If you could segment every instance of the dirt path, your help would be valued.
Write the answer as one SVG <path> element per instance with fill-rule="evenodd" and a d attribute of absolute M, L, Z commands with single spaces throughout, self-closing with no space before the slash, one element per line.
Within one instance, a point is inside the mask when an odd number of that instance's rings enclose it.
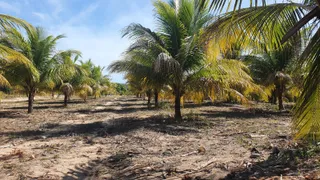
<path fill-rule="evenodd" d="M 265 161 L 272 151 L 272 147 L 283 148 L 290 146 L 289 134 L 290 118 L 289 113 L 280 113 L 263 108 L 251 108 L 227 104 L 219 106 L 198 106 L 190 104 L 186 104 L 183 112 L 186 118 L 184 122 L 175 122 L 170 119 L 173 111 L 166 109 L 148 109 L 144 101 L 126 97 L 110 97 L 97 100 L 90 100 L 87 104 L 75 99 L 66 109 L 62 105 L 62 100 L 36 100 L 34 113 L 30 115 L 26 114 L 26 102 L 22 101 L 14 102 L 10 101 L 2 102 L 0 112 L 0 178 L 5 179 L 83 179 L 87 177 L 105 179 L 197 179 L 218 179 L 226 177 L 230 179 L 239 179 L 230 171 L 236 171 L 259 161 Z M 283 168 L 290 179 L 295 178 L 300 180 L 303 176 L 296 170 Z M 258 158 L 250 158 L 252 148 L 256 148 L 261 153 Z M 268 177 L 279 176 L 284 172 L 271 172 Z M 263 175 L 256 174 L 257 178 Z M 249 178 L 244 173 L 243 177 Z"/>

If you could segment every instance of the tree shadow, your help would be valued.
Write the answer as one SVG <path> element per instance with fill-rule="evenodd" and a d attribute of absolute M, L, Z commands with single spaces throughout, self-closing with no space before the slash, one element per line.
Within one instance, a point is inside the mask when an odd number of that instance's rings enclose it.
<path fill-rule="evenodd" d="M 59 105 L 63 104 L 63 100 L 59 101 L 39 101 L 34 104 L 44 104 L 48 105 L 59 104 Z M 85 102 L 82 100 L 72 100 L 67 102 L 69 103 L 67 104 L 82 104 Z"/>
<path fill-rule="evenodd" d="M 121 97 L 115 101 L 126 102 L 135 102 L 143 100 L 144 99 L 133 97 L 128 97 L 124 98 Z"/>
<path fill-rule="evenodd" d="M 315 170 L 318 165 L 312 164 L 306 165 L 305 162 L 307 162 L 308 158 L 305 154 L 304 149 L 283 149 L 276 153 L 271 153 L 267 160 L 250 164 L 247 167 L 243 167 L 237 170 L 235 170 L 230 173 L 223 179 L 226 180 L 235 180 L 235 179 L 239 180 L 256 179 L 275 178 L 277 179 L 282 176 L 287 176 L 291 179 L 297 179 L 295 177 L 301 176 L 302 173 L 307 173 Z M 310 178 L 313 179 L 315 178 Z"/>
<path fill-rule="evenodd" d="M 24 115 L 18 112 L 12 111 L 1 111 L 0 114 L 0 118 L 6 118 L 13 119 L 26 117 L 26 115 Z"/>
<path fill-rule="evenodd" d="M 147 168 L 147 165 L 134 165 L 131 159 L 140 155 L 138 153 L 128 152 L 119 152 L 104 159 L 92 160 L 87 165 L 83 166 L 77 166 L 73 169 L 70 169 L 68 173 L 62 178 L 63 180 L 82 179 L 101 179 L 116 180 L 121 179 L 119 180 L 148 179 L 163 179 L 161 170 L 153 168 L 154 169 L 148 169 L 148 172 L 144 171 L 145 168 Z"/>
<path fill-rule="evenodd" d="M 77 166 L 73 169 L 70 169 L 68 173 L 63 178 L 64 180 L 75 179 L 124 179 L 128 180 L 135 179 L 165 179 L 163 175 L 164 173 L 170 179 L 170 170 L 177 179 L 177 174 L 181 177 L 189 177 L 189 179 L 199 179 L 203 180 L 216 179 L 214 174 L 207 174 L 199 175 L 197 169 L 193 172 L 175 172 L 174 168 L 165 167 L 165 165 L 161 163 L 157 163 L 135 164 L 132 162 L 132 158 L 139 158 L 140 156 L 139 152 L 122 151 L 103 159 L 92 160 L 87 165 Z M 291 179 L 295 179 L 301 175 L 301 173 L 307 173 L 313 171 L 318 165 L 313 165 L 306 167 L 301 161 L 306 161 L 307 159 L 302 153 L 302 151 L 298 149 L 282 149 L 277 153 L 271 154 L 266 160 L 254 163 L 245 163 L 234 169 L 229 171 L 230 173 L 220 180 L 237 180 L 260 179 L 280 179 L 281 176 L 286 176 Z"/>
<path fill-rule="evenodd" d="M 267 110 L 256 108 L 245 109 L 239 108 L 231 108 L 230 107 L 231 111 L 225 110 L 227 111 L 207 110 L 202 110 L 203 114 L 202 112 L 201 115 L 210 118 L 231 118 L 244 119 L 263 118 L 268 118 L 276 116 L 281 117 L 291 117 L 291 113 L 288 111 L 277 111 Z"/>
<path fill-rule="evenodd" d="M 59 103 L 63 105 L 51 106 L 34 106 L 33 109 L 47 109 L 51 108 L 49 109 L 53 108 L 57 108 L 56 109 L 60 108 L 64 108 L 63 104 L 61 103 Z M 14 110 L 28 109 L 28 107 L 26 106 L 18 106 L 14 107 L 10 107 L 5 109 L 16 109 Z"/>
<path fill-rule="evenodd" d="M 180 136 L 189 133 L 195 133 L 199 132 L 199 128 L 207 127 L 209 125 L 201 121 L 196 121 L 178 122 L 173 120 L 169 118 L 164 118 L 160 116 L 155 116 L 143 119 L 139 118 L 128 118 L 130 117 L 114 119 L 103 122 L 102 121 L 90 123 L 82 124 L 61 124 L 55 123 L 52 125 L 48 125 L 43 126 L 38 130 L 31 130 L 15 132 L 0 132 L 0 136 L 8 136 L 12 138 L 39 139 L 44 138 L 42 137 L 49 138 L 65 136 L 89 136 L 100 137 L 113 136 L 123 134 L 143 128 L 153 131 L 167 134 Z"/>
<path fill-rule="evenodd" d="M 118 106 L 125 107 L 140 106 L 147 106 L 147 102 L 143 103 L 141 103 L 138 101 L 136 101 L 140 103 L 122 103 L 121 104 L 117 102 L 118 103 L 108 104 L 97 104 L 93 106 L 111 107 L 115 107 Z M 107 101 L 110 102 L 112 101 Z"/>
<path fill-rule="evenodd" d="M 106 107 L 108 108 L 100 109 L 82 109 L 78 110 L 70 111 L 70 113 L 90 114 L 103 113 L 112 113 L 125 114 L 137 112 L 142 111 L 148 111 L 152 109 L 153 108 L 143 107 L 137 107 L 123 108 L 115 109 L 117 108 L 112 108 Z"/>

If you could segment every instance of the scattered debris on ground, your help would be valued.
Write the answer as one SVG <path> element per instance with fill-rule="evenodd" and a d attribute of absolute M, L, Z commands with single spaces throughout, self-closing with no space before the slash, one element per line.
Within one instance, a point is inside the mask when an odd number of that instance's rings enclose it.
<path fill-rule="evenodd" d="M 86 179 L 86 177 L 104 179 L 181 179 L 185 180 L 218 179 L 314 179 L 319 178 L 319 167 L 318 148 L 306 149 L 292 141 L 290 134 L 290 125 L 291 117 L 289 111 L 279 112 L 269 108 L 264 104 L 256 104 L 254 108 L 233 104 L 199 105 L 185 104 L 183 111 L 186 117 L 182 122 L 177 122 L 171 119 L 172 110 L 147 108 L 146 102 L 139 99 L 128 97 L 108 97 L 99 99 L 93 99 L 85 103 L 79 100 L 74 100 L 64 109 L 62 100 L 40 99 L 36 100 L 34 113 L 30 115 L 26 113 L 26 101 L 3 101 L 0 105 L 0 177 L 7 179 Z"/>

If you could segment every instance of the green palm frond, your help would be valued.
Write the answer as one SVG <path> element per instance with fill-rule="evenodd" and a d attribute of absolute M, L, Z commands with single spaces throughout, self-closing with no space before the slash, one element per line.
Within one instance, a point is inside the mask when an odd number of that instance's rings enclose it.
<path fill-rule="evenodd" d="M 140 24 L 137 24 L 133 23 L 124 29 L 122 33 L 123 33 L 122 37 L 128 37 L 131 39 L 139 40 L 140 39 L 146 39 L 149 41 L 153 41 L 163 47 L 164 47 L 164 43 L 160 37 L 154 32 L 152 31 L 148 28 L 144 27 Z"/>
<path fill-rule="evenodd" d="M 169 55 L 164 53 L 162 53 L 158 55 L 157 59 L 154 64 L 154 68 L 156 72 L 161 72 L 167 74 L 175 74 L 179 75 L 181 72 L 182 71 L 181 66 L 179 62 Z"/>
<path fill-rule="evenodd" d="M 306 48 L 305 52 L 302 57 L 303 59 L 299 61 L 307 64 L 308 73 L 305 79 L 304 84 L 304 88 L 300 97 L 295 107 L 294 112 L 294 127 L 297 132 L 297 138 L 306 138 L 319 141 L 320 125 L 319 126 L 320 108 L 319 106 L 320 102 L 320 65 L 320 29 L 315 34 Z"/>
<path fill-rule="evenodd" d="M 40 75 L 38 71 L 31 61 L 22 54 L 8 47 L 1 44 L 0 45 L 0 55 L 2 60 L 1 65 L 2 63 L 3 68 L 5 68 L 5 72 L 9 74 L 16 74 L 16 76 L 22 75 L 20 73 L 24 72 L 28 73 L 33 81 L 38 81 L 40 77 Z M 16 72 L 13 70 L 17 67 L 20 67 L 18 68 L 23 71 L 20 72 Z M 15 78 L 10 78 L 13 79 Z"/>
<path fill-rule="evenodd" d="M 232 11 L 235 11 L 242 8 L 244 2 L 241 0 L 213 0 L 211 3 L 210 8 L 221 13 L 223 10 L 227 12 L 230 11 L 230 7 Z M 250 0 L 249 3 L 250 7 L 256 7 L 260 5 L 266 5 L 267 1 L 265 0 Z"/>
<path fill-rule="evenodd" d="M 306 8 L 297 5 L 293 3 L 283 3 L 279 4 L 273 4 L 265 6 L 261 6 L 254 8 L 244 8 L 234 12 L 227 13 L 223 15 L 216 21 L 208 27 L 207 32 L 207 37 L 218 35 L 221 37 L 225 36 L 228 37 L 237 36 L 240 42 L 245 43 L 249 43 L 253 44 L 261 49 L 267 48 L 269 49 L 273 47 L 281 47 L 281 41 L 286 32 L 300 20 L 304 14 Z"/>
<path fill-rule="evenodd" d="M 0 88 L 2 88 L 11 87 L 11 86 L 7 79 L 1 74 L 0 75 Z"/>
<path fill-rule="evenodd" d="M 27 30 L 32 27 L 29 23 L 21 19 L 17 18 L 4 14 L 0 14 L 0 25 L 2 29 L 7 29 L 8 27 L 11 28 L 15 28 L 19 26 L 22 27 Z"/>

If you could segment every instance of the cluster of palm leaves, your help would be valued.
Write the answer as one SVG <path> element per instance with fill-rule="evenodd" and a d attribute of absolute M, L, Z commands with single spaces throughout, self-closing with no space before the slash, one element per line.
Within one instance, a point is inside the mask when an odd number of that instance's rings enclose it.
<path fill-rule="evenodd" d="M 1 54 L 0 65 L 0 85 L 1 89 L 9 88 L 14 89 L 21 89 L 28 95 L 28 111 L 30 114 L 33 110 L 33 104 L 36 93 L 43 91 L 51 91 L 53 96 L 55 91 L 61 91 L 65 96 L 65 106 L 70 97 L 75 91 L 86 101 L 87 96 L 92 94 L 94 89 L 95 97 L 99 96 L 103 93 L 107 91 L 110 84 L 109 78 L 102 74 L 103 68 L 99 66 L 95 66 L 91 61 L 76 63 L 81 55 L 79 51 L 72 50 L 57 51 L 56 46 L 58 41 L 66 36 L 60 35 L 56 36 L 46 35 L 45 31 L 41 28 L 33 26 L 22 20 L 5 15 L 0 15 L 1 30 L 0 43 L 0 50 Z"/>
<path fill-rule="evenodd" d="M 257 1 L 250 1 L 250 7 L 242 7 L 243 2 L 238 0 L 217 0 L 211 2 L 211 8 L 216 12 L 224 10 L 232 4 L 234 8 L 226 13 L 220 15 L 216 23 L 212 24 L 208 31 L 208 36 L 212 36 L 215 34 L 222 36 L 228 35 L 232 32 L 242 32 L 237 35 L 242 45 L 248 43 L 253 44 L 256 48 L 271 52 L 275 49 L 283 51 L 289 44 L 297 57 L 292 64 L 296 64 L 296 68 L 293 68 L 293 82 L 297 82 L 297 86 L 302 88 L 294 110 L 294 130 L 298 138 L 306 138 L 314 140 L 319 140 L 320 125 L 319 120 L 320 115 L 319 106 L 319 88 L 320 80 L 319 76 L 320 70 L 319 66 L 320 38 L 319 39 L 320 31 L 319 27 L 320 11 L 320 0 L 302 0 L 298 3 L 291 1 L 271 4 L 267 4 L 265 0 Z M 287 74 L 291 68 L 278 69 L 276 80 L 277 91 L 284 89 L 282 84 L 286 84 Z M 302 46 L 295 48 L 297 44 Z"/>
<path fill-rule="evenodd" d="M 319 23 L 320 15 L 320 0 L 303 0 L 299 3 L 290 1 L 270 4 L 265 0 L 256 1 L 228 0 L 171 0 L 167 1 L 155 0 L 154 4 L 157 29 L 154 31 L 139 24 L 131 24 L 123 30 L 123 36 L 128 38 L 133 42 L 123 54 L 123 58 L 111 64 L 108 68 L 112 72 L 125 72 L 129 88 L 138 96 L 145 94 L 148 98 L 148 105 L 151 106 L 151 97 L 153 96 L 157 108 L 159 97 L 173 98 L 176 119 L 182 120 L 181 104 L 185 99 L 200 103 L 206 100 L 234 101 L 244 103 L 249 103 L 253 100 L 260 101 L 267 101 L 278 104 L 280 110 L 284 109 L 283 101 L 295 101 L 293 129 L 298 138 L 309 138 L 313 140 L 319 139 L 320 127 L 320 53 Z M 33 100 L 36 93 L 41 90 L 55 91 L 60 90 L 65 94 L 65 106 L 72 92 L 77 92 L 85 101 L 90 94 L 96 97 L 116 85 L 109 82 L 108 78 L 102 75 L 103 68 L 95 65 L 90 61 L 78 61 L 81 52 L 71 50 L 56 52 L 55 47 L 58 40 L 65 36 L 46 36 L 43 29 L 33 27 L 24 21 L 5 15 L 0 15 L 0 86 L 2 90 L 13 85 L 18 86 L 29 96 L 29 112 L 32 112 Z M 120 89 L 127 89 L 122 86 L 116 86 Z"/>
<path fill-rule="evenodd" d="M 191 99 L 195 102 L 202 102 L 206 99 L 213 99 L 234 100 L 245 104 L 251 100 L 268 101 L 274 103 L 278 102 L 279 110 L 284 109 L 283 100 L 296 101 L 294 112 L 294 126 L 299 138 L 304 137 L 318 138 L 320 129 L 319 88 L 320 79 L 319 58 L 320 47 L 319 32 L 320 0 L 305 0 L 301 3 L 287 2 L 268 4 L 266 0 L 256 1 L 249 0 L 249 5 L 243 5 L 245 1 L 237 0 L 170 0 L 166 2 L 158 0 L 154 2 L 157 30 L 153 31 L 139 24 L 132 24 L 123 30 L 123 36 L 131 39 L 132 43 L 124 53 L 123 59 L 117 61 L 110 65 L 109 69 L 113 72 L 125 72 L 129 85 L 137 94 L 144 93 L 148 96 L 149 102 L 153 92 L 157 106 L 159 92 L 169 91 L 173 94 L 175 106 L 175 119 L 181 119 L 181 99 Z"/>

